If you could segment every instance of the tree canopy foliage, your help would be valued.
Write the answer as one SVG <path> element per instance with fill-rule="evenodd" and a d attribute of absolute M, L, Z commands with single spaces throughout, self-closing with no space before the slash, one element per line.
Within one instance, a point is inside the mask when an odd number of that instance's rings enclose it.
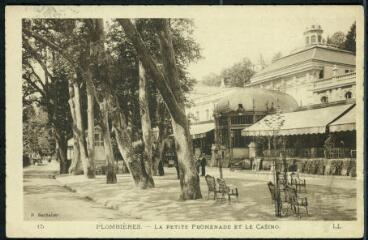
<path fill-rule="evenodd" d="M 205 85 L 212 86 L 220 86 L 222 81 L 224 81 L 225 85 L 229 87 L 242 87 L 247 83 L 248 83 L 255 72 L 253 69 L 253 65 L 251 61 L 247 58 L 244 58 L 243 60 L 235 64 L 228 68 L 223 69 L 220 74 L 211 73 L 203 78 L 202 81 Z"/>
<path fill-rule="evenodd" d="M 331 37 L 327 37 L 327 44 L 330 44 L 337 47 L 341 49 L 350 51 L 354 53 L 356 52 L 356 22 L 354 22 L 351 26 L 349 30 L 346 34 L 344 32 L 340 31 L 334 33 Z"/>

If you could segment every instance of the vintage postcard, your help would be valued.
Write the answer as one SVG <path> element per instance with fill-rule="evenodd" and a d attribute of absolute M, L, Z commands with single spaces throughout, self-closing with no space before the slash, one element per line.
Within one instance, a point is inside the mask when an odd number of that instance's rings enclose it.
<path fill-rule="evenodd" d="M 7 237 L 47 238 L 55 237 L 62 238 L 90 237 L 97 238 L 290 238 L 353 238 L 364 236 L 364 214 L 363 168 L 364 88 L 364 16 L 362 6 L 331 6 L 7 6 L 6 11 L 6 231 Z"/>

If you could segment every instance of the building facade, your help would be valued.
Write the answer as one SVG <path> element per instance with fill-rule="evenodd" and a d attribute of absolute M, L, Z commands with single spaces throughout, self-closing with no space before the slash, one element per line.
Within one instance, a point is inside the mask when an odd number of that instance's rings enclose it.
<path fill-rule="evenodd" d="M 254 75 L 247 87 L 256 87 L 280 91 L 293 96 L 300 106 L 343 100 L 347 98 L 355 98 L 355 72 L 356 60 L 355 55 L 351 52 L 339 49 L 325 44 L 322 37 L 323 29 L 318 25 L 313 25 L 304 32 L 305 42 L 305 46 L 300 49 L 295 51 L 290 54 L 279 59 L 269 65 L 265 68 Z"/>

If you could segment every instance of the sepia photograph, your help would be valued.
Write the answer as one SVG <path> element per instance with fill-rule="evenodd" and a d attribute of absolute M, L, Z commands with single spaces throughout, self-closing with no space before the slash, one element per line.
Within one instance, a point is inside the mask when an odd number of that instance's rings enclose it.
<path fill-rule="evenodd" d="M 359 237 L 363 232 L 363 82 L 363 59 L 364 23 L 362 7 L 356 6 L 303 6 L 183 7 L 33 6 L 7 7 L 6 51 L 7 137 L 7 186 L 17 186 L 7 190 L 7 236 L 70 237 L 87 237 L 96 232 L 98 237 L 320 237 Z M 78 232 L 78 222 L 83 222 Z"/>

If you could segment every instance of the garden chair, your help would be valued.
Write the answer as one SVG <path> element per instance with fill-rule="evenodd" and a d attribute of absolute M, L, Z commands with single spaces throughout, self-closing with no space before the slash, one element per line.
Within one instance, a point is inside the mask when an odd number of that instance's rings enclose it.
<path fill-rule="evenodd" d="M 295 188 L 287 186 L 285 189 L 285 192 L 290 209 L 292 209 L 297 216 L 301 217 L 300 212 L 300 208 L 303 207 L 304 207 L 307 215 L 309 214 L 308 211 L 308 202 L 307 197 L 298 197 L 297 192 L 297 191 Z"/>
<path fill-rule="evenodd" d="M 239 195 L 237 187 L 236 187 L 232 185 L 227 185 L 224 179 L 217 178 L 217 181 L 219 188 L 218 192 L 221 193 L 222 197 L 223 200 L 226 195 L 228 196 L 228 200 L 230 203 L 231 199 L 231 196 L 236 196 L 237 200 Z"/>
<path fill-rule="evenodd" d="M 210 193 L 213 192 L 214 196 L 213 200 L 214 199 L 215 200 L 217 196 L 217 194 L 219 191 L 217 190 L 215 178 L 209 175 L 206 175 L 205 178 L 208 188 L 208 195 L 207 199 L 209 199 Z"/>
<path fill-rule="evenodd" d="M 271 195 L 272 202 L 274 203 L 274 202 L 276 198 L 276 189 L 274 184 L 270 181 L 267 184 L 267 185 Z M 284 204 L 286 201 L 287 203 L 287 198 L 284 190 L 283 188 L 281 189 L 280 190 L 280 202 L 282 209 Z"/>

